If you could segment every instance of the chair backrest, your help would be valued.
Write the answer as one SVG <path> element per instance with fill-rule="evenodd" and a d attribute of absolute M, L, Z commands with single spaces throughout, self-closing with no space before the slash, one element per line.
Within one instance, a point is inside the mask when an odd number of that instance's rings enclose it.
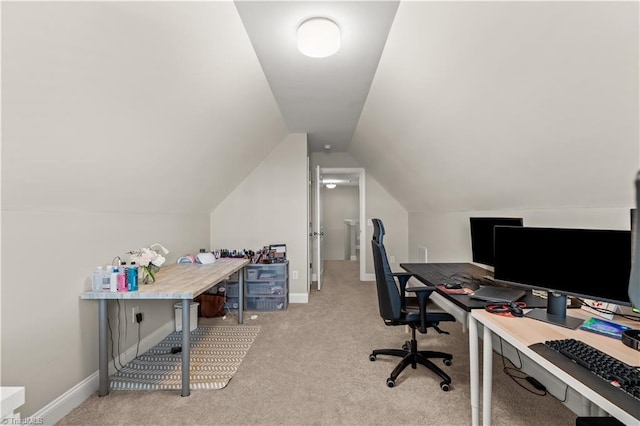
<path fill-rule="evenodd" d="M 373 236 L 373 240 L 382 244 L 383 243 L 383 239 L 385 232 L 384 226 L 381 220 L 373 217 L 372 222 L 374 227 Z"/>
<path fill-rule="evenodd" d="M 380 314 L 383 319 L 388 320 L 397 320 L 401 314 L 401 297 L 390 267 L 388 261 L 384 245 L 372 238 L 372 249 L 377 290 Z"/>

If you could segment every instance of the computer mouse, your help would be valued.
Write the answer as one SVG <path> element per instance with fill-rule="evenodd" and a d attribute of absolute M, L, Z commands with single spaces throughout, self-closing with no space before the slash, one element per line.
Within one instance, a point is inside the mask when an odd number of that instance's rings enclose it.
<path fill-rule="evenodd" d="M 523 311 L 517 303 L 511 303 L 509 309 L 509 310 L 514 317 L 521 317 L 524 315 Z"/>
<path fill-rule="evenodd" d="M 446 289 L 461 289 L 462 287 L 462 285 L 461 284 L 456 282 L 457 283 L 446 283 L 445 286 Z"/>

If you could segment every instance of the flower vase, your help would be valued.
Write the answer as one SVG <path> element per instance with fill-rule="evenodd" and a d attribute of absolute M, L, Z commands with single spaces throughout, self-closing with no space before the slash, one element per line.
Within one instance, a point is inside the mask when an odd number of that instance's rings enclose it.
<path fill-rule="evenodd" d="M 142 278 L 142 282 L 145 284 L 151 284 L 155 282 L 155 276 L 151 266 L 144 266 L 142 269 L 142 273 L 143 277 Z"/>

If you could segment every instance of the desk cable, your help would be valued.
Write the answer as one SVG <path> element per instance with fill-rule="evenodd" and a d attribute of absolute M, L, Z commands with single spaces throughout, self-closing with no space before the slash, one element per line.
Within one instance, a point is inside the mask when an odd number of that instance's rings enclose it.
<path fill-rule="evenodd" d="M 137 335 L 137 340 L 136 353 L 134 359 L 136 359 L 138 358 L 140 342 L 141 338 L 141 321 L 137 321 L 138 328 Z"/>
<path fill-rule="evenodd" d="M 520 352 L 515 348 L 518 358 L 520 366 L 516 366 L 509 358 L 504 356 L 503 347 L 503 339 L 498 335 L 500 343 L 500 353 L 503 365 L 503 372 L 513 380 L 517 384 L 524 389 L 537 396 L 546 396 L 547 394 L 564 403 L 567 399 L 567 394 L 569 386 L 567 385 L 565 389 L 564 399 L 560 399 L 548 391 L 544 385 L 543 385 L 534 378 L 521 370 L 523 365 L 522 360 L 520 356 Z M 537 392 L 522 384 L 519 380 L 525 380 L 539 392 Z M 506 366 L 506 359 L 513 366 Z"/>
<path fill-rule="evenodd" d="M 114 344 L 112 327 L 111 326 L 109 317 L 107 315 L 107 322 L 109 330 L 110 337 L 111 343 L 111 354 L 115 370 L 120 371 L 116 363 L 116 358 L 114 355 Z M 122 365 L 119 367 L 122 368 Z"/>
<path fill-rule="evenodd" d="M 593 306 L 587 303 L 581 298 L 574 297 L 580 304 L 598 312 L 606 314 L 609 314 L 622 317 L 629 320 L 640 322 L 640 315 L 633 315 L 616 312 L 608 309 Z"/>

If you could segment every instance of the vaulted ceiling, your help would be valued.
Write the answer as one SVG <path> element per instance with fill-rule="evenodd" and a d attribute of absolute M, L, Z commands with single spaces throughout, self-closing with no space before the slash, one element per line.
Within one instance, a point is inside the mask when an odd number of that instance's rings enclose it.
<path fill-rule="evenodd" d="M 308 132 L 312 151 L 328 143 L 348 152 L 409 211 L 453 211 L 521 208 L 606 207 L 631 205 L 632 179 L 639 165 L 638 2 L 217 2 L 2 2 L 3 208 L 102 208 L 105 192 L 119 191 L 119 208 L 165 211 L 211 211 L 290 132 Z M 326 61 L 303 58 L 293 49 L 296 24 L 313 13 L 341 19 L 345 49 Z M 153 159 L 154 169 L 138 170 L 140 156 Z"/>

